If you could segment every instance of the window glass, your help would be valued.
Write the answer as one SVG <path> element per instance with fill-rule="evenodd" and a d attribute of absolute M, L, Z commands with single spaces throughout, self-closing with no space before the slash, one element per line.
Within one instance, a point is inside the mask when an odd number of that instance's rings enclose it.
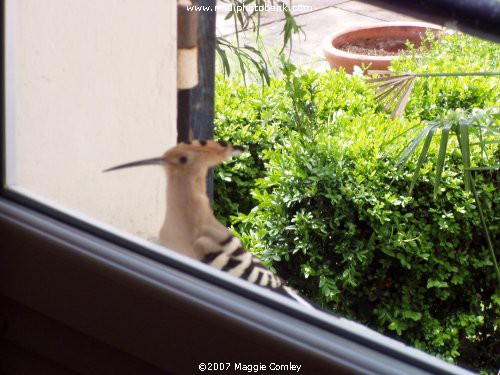
<path fill-rule="evenodd" d="M 176 2 L 158 0 L 135 1 L 103 0 L 68 1 L 64 0 L 14 0 L 6 2 L 6 52 L 7 186 L 61 208 L 73 211 L 154 240 L 164 216 L 165 179 L 161 168 L 146 168 L 105 175 L 102 170 L 118 163 L 158 155 L 176 142 Z"/>

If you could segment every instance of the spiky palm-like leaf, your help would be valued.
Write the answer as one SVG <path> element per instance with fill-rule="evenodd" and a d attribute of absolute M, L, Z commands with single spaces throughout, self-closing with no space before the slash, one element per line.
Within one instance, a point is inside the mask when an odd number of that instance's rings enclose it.
<path fill-rule="evenodd" d="M 442 77 L 449 76 L 453 77 L 466 76 L 499 76 L 500 72 L 468 72 L 446 73 L 399 73 L 386 70 L 368 70 L 367 73 L 371 76 L 376 75 L 377 77 L 367 79 L 367 81 L 376 91 L 376 101 L 381 103 L 385 102 L 384 110 L 388 110 L 392 108 L 391 116 L 393 119 L 403 114 L 406 106 L 409 101 L 414 84 L 417 78 L 423 77 L 427 78 L 434 77 Z"/>
<path fill-rule="evenodd" d="M 437 121 L 425 123 L 426 125 L 410 142 L 408 147 L 403 151 L 397 163 L 400 171 L 406 165 L 412 155 L 416 153 L 423 140 L 423 143 L 410 186 L 411 193 L 418 179 L 421 168 L 425 161 L 434 136 L 440 134 L 436 139 L 439 143 L 436 165 L 436 173 L 434 183 L 434 198 L 438 195 L 441 178 L 444 168 L 450 138 L 450 134 L 455 135 L 458 141 L 463 167 L 464 190 L 468 192 L 472 191 L 479 213 L 482 225 L 500 286 L 500 272 L 485 217 L 484 217 L 479 197 L 475 187 L 472 172 L 477 171 L 500 170 L 500 165 L 494 165 L 471 167 L 471 146 L 480 146 L 482 159 L 486 162 L 486 158 L 488 146 L 500 143 L 500 107 L 492 107 L 487 109 L 474 109 L 469 112 L 459 110 L 451 111 Z M 478 142 L 471 142 L 472 137 L 477 138 Z"/>
<path fill-rule="evenodd" d="M 395 74 L 389 74 L 389 71 L 368 71 L 369 74 L 377 74 L 384 75 L 381 77 L 368 79 L 368 81 L 376 90 L 376 101 L 381 102 L 386 102 L 383 110 L 389 110 L 390 108 L 394 108 L 391 115 L 393 119 L 403 113 L 410 96 L 415 80 L 417 76 L 413 73 Z"/>
<path fill-rule="evenodd" d="M 494 170 L 499 169 L 499 165 L 475 167 L 471 167 L 471 146 L 480 146 L 482 158 L 486 161 L 486 150 L 489 145 L 500 143 L 500 107 L 491 107 L 485 110 L 479 109 L 473 109 L 469 113 L 461 110 L 451 111 L 437 121 L 425 122 L 425 127 L 410 141 L 409 145 L 402 153 L 397 163 L 400 171 L 416 151 L 425 138 L 417 164 L 416 174 L 425 161 L 432 139 L 436 134 L 440 134 L 439 141 L 439 146 L 436 164 L 436 176 L 434 184 L 434 188 L 435 194 L 437 194 L 442 173 L 445 163 L 446 152 L 448 148 L 449 136 L 451 134 L 455 135 L 459 143 L 463 166 L 464 176 L 465 190 L 470 192 L 470 176 L 467 176 L 468 172 L 480 170 Z M 472 137 L 477 138 L 477 142 L 471 142 Z"/>

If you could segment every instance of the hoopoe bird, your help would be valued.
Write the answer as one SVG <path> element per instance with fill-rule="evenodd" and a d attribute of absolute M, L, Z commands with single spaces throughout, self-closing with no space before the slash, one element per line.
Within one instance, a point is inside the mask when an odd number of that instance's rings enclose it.
<path fill-rule="evenodd" d="M 159 234 L 160 244 L 170 249 L 183 254 L 260 286 L 267 288 L 293 299 L 303 305 L 311 307 L 310 303 L 303 298 L 292 288 L 286 285 L 284 281 L 265 267 L 259 259 L 244 249 L 241 240 L 233 234 L 215 218 L 206 193 L 206 178 L 208 169 L 216 166 L 243 152 L 243 147 L 235 146 L 222 141 L 211 141 L 197 140 L 192 142 L 183 142 L 170 149 L 162 156 L 119 165 L 105 170 L 105 172 L 132 167 L 148 165 L 160 165 L 165 168 L 167 176 L 167 207 L 165 219 Z"/>

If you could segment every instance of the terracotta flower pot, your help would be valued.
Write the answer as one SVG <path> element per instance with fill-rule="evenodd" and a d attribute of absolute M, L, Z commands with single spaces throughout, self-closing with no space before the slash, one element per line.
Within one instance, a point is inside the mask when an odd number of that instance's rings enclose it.
<path fill-rule="evenodd" d="M 323 40 L 322 46 L 324 54 L 332 69 L 337 69 L 343 66 L 347 73 L 352 74 L 354 66 L 363 66 L 373 69 L 382 70 L 387 69 L 392 60 L 397 57 L 396 53 L 400 50 L 406 50 L 406 41 L 408 40 L 418 48 L 421 43 L 421 38 L 425 33 L 427 29 L 431 29 L 436 36 L 442 30 L 435 25 L 422 22 L 384 22 L 386 23 L 367 24 L 363 24 L 336 32 L 329 35 Z M 357 50 L 366 50 L 373 49 L 387 51 L 389 55 L 373 55 L 348 52 L 339 48 L 346 45 L 355 46 Z"/>

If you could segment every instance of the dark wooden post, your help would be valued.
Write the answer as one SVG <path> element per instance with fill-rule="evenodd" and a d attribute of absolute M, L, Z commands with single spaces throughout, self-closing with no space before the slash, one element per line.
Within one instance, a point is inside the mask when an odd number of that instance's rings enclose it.
<path fill-rule="evenodd" d="M 203 11 L 198 13 L 198 72 L 199 84 L 190 92 L 190 109 L 189 126 L 192 131 L 193 138 L 200 139 L 213 139 L 214 135 L 214 102 L 215 80 L 215 54 L 216 32 L 216 12 L 215 10 L 216 0 L 199 0 L 199 6 L 211 7 L 212 11 Z M 207 177 L 207 194 L 212 201 L 213 195 L 213 174 L 209 173 Z"/>
<path fill-rule="evenodd" d="M 190 120 L 192 110 L 190 104 L 191 92 L 198 83 L 198 33 L 198 12 L 189 9 L 188 7 L 192 5 L 198 5 L 196 1 L 178 1 L 177 6 L 177 85 L 178 92 L 177 99 L 177 142 L 187 141 L 191 139 Z"/>
<path fill-rule="evenodd" d="M 194 138 L 205 139 L 212 139 L 214 135 L 214 127 L 213 123 L 214 117 L 214 90 L 215 68 L 215 52 L 216 30 L 216 14 L 215 10 L 216 0 L 199 0 L 199 5 L 204 6 L 207 10 L 209 6 L 213 11 L 205 11 L 199 12 L 198 25 L 198 69 L 199 85 L 192 90 L 190 99 L 191 109 L 190 126 L 193 131 Z"/>
<path fill-rule="evenodd" d="M 190 134 L 190 105 L 191 89 L 179 89 L 177 92 L 177 143 L 188 141 L 191 139 Z"/>
<path fill-rule="evenodd" d="M 195 44 L 197 49 L 198 56 L 197 73 L 198 85 L 187 88 L 178 86 L 177 138 L 178 142 L 187 141 L 191 139 L 213 139 L 214 133 L 214 99 L 215 65 L 216 19 L 216 0 L 198 0 L 191 3 L 203 7 L 204 11 L 186 12 L 183 7 L 178 8 L 178 48 L 190 48 Z M 211 200 L 213 196 L 213 175 L 211 171 L 207 177 L 207 194 Z M 192 16 L 196 16 L 196 43 L 193 42 L 193 21 Z"/>

